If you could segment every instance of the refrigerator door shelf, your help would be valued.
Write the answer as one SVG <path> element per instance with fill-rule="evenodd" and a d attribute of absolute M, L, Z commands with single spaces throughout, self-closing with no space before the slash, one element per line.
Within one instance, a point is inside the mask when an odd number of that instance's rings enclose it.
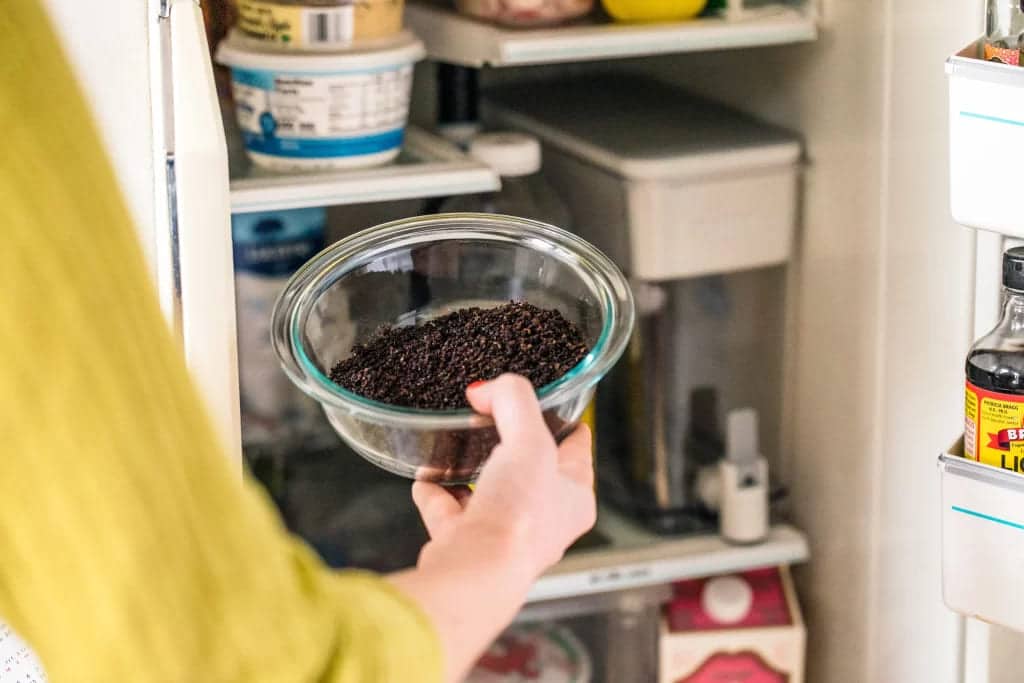
<path fill-rule="evenodd" d="M 950 58 L 946 65 L 949 87 L 951 202 L 953 218 L 962 225 L 1024 238 L 1024 217 L 1019 204 L 1019 180 L 1014 163 L 1024 152 L 1024 84 L 1024 68 L 998 63 L 988 62 L 976 57 L 980 45 L 977 41 Z"/>
<path fill-rule="evenodd" d="M 234 213 L 378 202 L 496 191 L 500 186 L 500 179 L 489 167 L 468 157 L 445 140 L 414 127 L 408 127 L 402 152 L 396 163 L 380 167 L 315 173 L 276 173 L 253 167 L 231 181 L 231 206 Z"/>
<path fill-rule="evenodd" d="M 941 481 L 942 556 L 944 601 L 949 608 L 963 615 L 1024 632 L 1024 594 L 1019 589 L 1020 572 L 1024 565 L 1024 476 L 963 458 L 962 438 L 946 453 L 940 455 L 938 463 Z"/>

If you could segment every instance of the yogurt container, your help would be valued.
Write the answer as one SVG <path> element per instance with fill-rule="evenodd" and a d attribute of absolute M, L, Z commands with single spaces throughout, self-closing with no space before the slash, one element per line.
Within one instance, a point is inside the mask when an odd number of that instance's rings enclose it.
<path fill-rule="evenodd" d="M 308 50 L 328 49 L 335 50 L 351 47 L 354 42 L 392 37 L 402 30 L 403 0 L 305 0 L 237 0 L 238 19 L 237 26 L 239 33 L 259 41 L 291 49 Z"/>
<path fill-rule="evenodd" d="M 230 68 L 236 115 L 248 156 L 256 165 L 278 171 L 306 171 L 373 166 L 391 161 L 399 153 L 408 116 L 414 63 L 424 56 L 423 44 L 406 31 L 393 40 L 376 42 L 355 50 L 343 52 L 301 52 L 253 46 L 235 33 L 219 47 L 216 60 Z"/>

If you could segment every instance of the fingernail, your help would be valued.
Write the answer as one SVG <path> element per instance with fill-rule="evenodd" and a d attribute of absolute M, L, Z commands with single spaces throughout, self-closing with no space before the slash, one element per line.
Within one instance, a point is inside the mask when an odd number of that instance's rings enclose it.
<path fill-rule="evenodd" d="M 467 390 L 474 390 L 479 388 L 487 383 L 486 380 L 479 380 L 471 383 L 467 386 Z"/>

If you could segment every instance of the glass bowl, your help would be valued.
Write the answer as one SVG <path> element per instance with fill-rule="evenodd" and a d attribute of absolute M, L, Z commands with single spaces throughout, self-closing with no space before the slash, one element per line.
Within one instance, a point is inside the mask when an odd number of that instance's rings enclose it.
<path fill-rule="evenodd" d="M 328 376 L 333 364 L 348 357 L 354 344 L 364 342 L 383 325 L 408 326 L 470 306 L 493 307 L 513 300 L 556 309 L 580 328 L 591 352 L 566 375 L 537 391 L 546 422 L 557 440 L 574 430 L 599 381 L 621 356 L 630 338 L 634 321 L 633 297 L 623 274 L 607 257 L 585 241 L 565 231 L 542 223 L 508 216 L 475 214 L 444 214 L 395 221 L 360 232 L 324 250 L 294 273 L 277 302 L 272 315 L 272 343 L 286 373 L 299 388 L 320 402 L 333 428 L 356 452 L 383 469 L 411 478 L 451 484 L 472 483 L 499 438 L 491 420 L 468 409 L 436 411 L 398 407 L 363 398 L 333 383 Z"/>

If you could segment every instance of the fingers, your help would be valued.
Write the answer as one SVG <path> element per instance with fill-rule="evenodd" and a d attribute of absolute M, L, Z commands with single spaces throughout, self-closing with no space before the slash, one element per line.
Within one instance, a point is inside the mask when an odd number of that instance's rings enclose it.
<path fill-rule="evenodd" d="M 571 476 L 573 480 L 589 487 L 593 486 L 594 478 L 594 467 L 592 447 L 592 437 L 590 429 L 587 425 L 580 424 L 559 446 L 559 468 L 567 475 Z"/>
<path fill-rule="evenodd" d="M 443 533 L 448 526 L 455 521 L 462 511 L 463 505 L 455 496 L 443 487 L 437 484 L 423 481 L 415 481 L 412 488 L 412 496 L 415 504 L 431 537 L 435 538 Z"/>
<path fill-rule="evenodd" d="M 553 439 L 541 413 L 540 407 L 532 383 L 520 376 L 505 373 L 494 380 L 467 388 L 467 397 L 474 410 L 493 417 L 501 442 L 511 453 L 539 453 L 543 447 L 553 445 Z"/>

